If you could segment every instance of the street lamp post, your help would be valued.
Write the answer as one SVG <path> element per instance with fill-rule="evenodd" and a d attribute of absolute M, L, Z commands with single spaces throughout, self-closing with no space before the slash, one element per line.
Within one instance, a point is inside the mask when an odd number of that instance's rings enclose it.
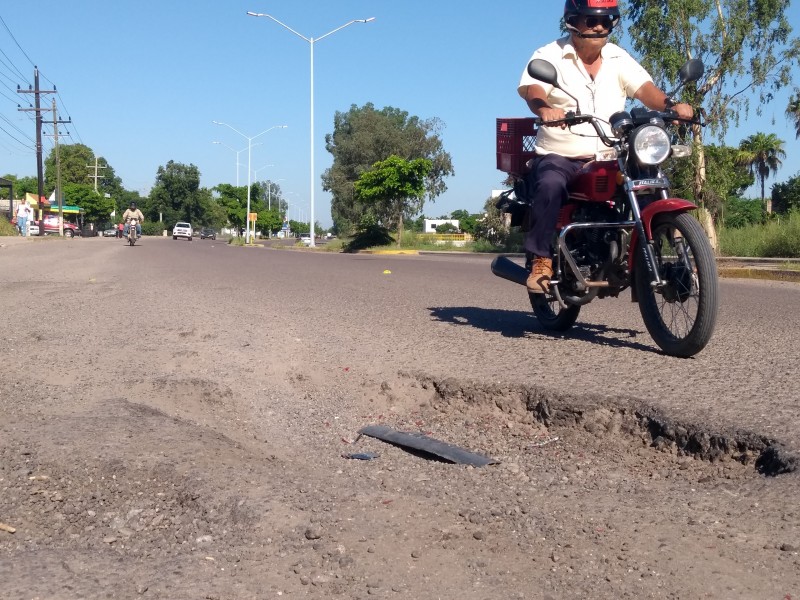
<path fill-rule="evenodd" d="M 254 170 L 254 180 L 257 184 L 258 178 L 258 172 L 266 168 L 276 166 L 273 164 L 268 164 Z M 271 199 L 271 181 L 268 186 L 268 199 Z M 271 210 L 271 201 L 268 205 L 268 210 Z M 271 237 L 271 229 L 268 232 L 268 237 Z"/>
<path fill-rule="evenodd" d="M 272 183 L 277 183 L 279 181 L 285 181 L 285 178 L 281 178 L 274 181 L 270 180 L 269 182 L 268 191 L 268 210 L 272 211 L 271 210 L 271 191 Z"/>
<path fill-rule="evenodd" d="M 247 195 L 246 226 L 245 243 L 250 244 L 250 235 L 249 220 L 251 201 L 251 155 L 252 141 L 257 138 L 276 128 L 286 128 L 288 125 L 277 125 L 269 128 L 253 136 L 247 136 L 232 126 L 224 122 L 212 121 L 215 125 L 224 125 L 248 140 L 248 172 Z"/>
<path fill-rule="evenodd" d="M 317 38 L 309 37 L 304 36 L 298 32 L 269 14 L 248 11 L 246 15 L 256 17 L 265 17 L 270 19 L 283 27 L 302 39 L 309 43 L 310 47 L 310 219 L 311 247 L 315 246 L 314 220 L 315 216 L 314 145 L 314 43 L 319 41 L 346 27 L 355 23 L 367 23 L 376 19 L 374 17 L 352 20 L 347 23 Z"/>
<path fill-rule="evenodd" d="M 239 165 L 240 167 L 239 155 L 241 152 L 247 149 L 247 147 L 237 150 L 225 143 L 220 141 L 214 141 L 211 143 L 225 146 L 227 148 L 236 153 L 236 187 L 239 187 Z M 258 142 L 252 146 L 260 145 L 262 142 Z"/>
<path fill-rule="evenodd" d="M 254 170 L 254 179 L 257 184 L 258 175 L 258 172 L 266 168 L 276 166 L 273 164 L 268 164 Z"/>

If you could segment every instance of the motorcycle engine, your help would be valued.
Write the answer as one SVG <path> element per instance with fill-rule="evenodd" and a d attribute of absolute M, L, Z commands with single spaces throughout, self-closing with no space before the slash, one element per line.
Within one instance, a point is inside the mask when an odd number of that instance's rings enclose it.
<path fill-rule="evenodd" d="M 617 230 L 602 228 L 577 229 L 568 241 L 570 252 L 583 274 L 587 278 L 596 272 L 598 268 L 605 264 L 609 258 L 609 247 L 611 242 L 617 239 L 619 234 Z M 621 218 L 615 209 L 604 203 L 585 203 L 578 207 L 573 214 L 573 223 L 596 222 L 616 222 Z"/>

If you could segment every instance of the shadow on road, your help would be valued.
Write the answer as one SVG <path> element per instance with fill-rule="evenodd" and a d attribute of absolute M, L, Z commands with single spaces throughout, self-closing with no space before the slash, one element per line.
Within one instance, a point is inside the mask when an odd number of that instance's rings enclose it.
<path fill-rule="evenodd" d="M 458 325 L 469 326 L 489 332 L 499 333 L 505 337 L 520 338 L 531 332 L 556 339 L 572 339 L 603 346 L 633 349 L 652 353 L 661 354 L 660 350 L 650 345 L 640 343 L 627 338 L 634 338 L 644 334 L 640 331 L 631 329 L 609 327 L 604 325 L 578 322 L 573 328 L 566 332 L 555 332 L 544 329 L 532 314 L 527 312 L 471 307 L 429 307 L 432 316 L 438 321 Z"/>

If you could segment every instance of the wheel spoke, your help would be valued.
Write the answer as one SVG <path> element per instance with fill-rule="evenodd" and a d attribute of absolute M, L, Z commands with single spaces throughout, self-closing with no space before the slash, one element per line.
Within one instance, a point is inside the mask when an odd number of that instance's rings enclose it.
<path fill-rule="evenodd" d="M 654 247 L 657 264 L 661 276 L 666 282 L 657 299 L 657 306 L 663 322 L 672 335 L 679 339 L 687 336 L 692 329 L 698 313 L 699 286 L 692 251 L 681 232 L 676 227 L 663 227 L 654 233 Z"/>

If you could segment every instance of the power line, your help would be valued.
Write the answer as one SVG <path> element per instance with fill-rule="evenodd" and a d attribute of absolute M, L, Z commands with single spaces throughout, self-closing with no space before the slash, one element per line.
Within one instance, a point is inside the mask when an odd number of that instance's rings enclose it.
<path fill-rule="evenodd" d="M 16 39 L 11 31 L 1 16 L 0 17 L 0 22 L 6 30 L 11 38 L 25 57 L 27 58 L 31 65 L 35 67 L 35 64 L 30 58 L 24 50 Z M 20 73 L 19 74 L 24 81 L 25 77 Z"/>
<path fill-rule="evenodd" d="M 28 147 L 28 145 L 24 142 L 20 140 L 13 135 L 0 125 L 0 131 L 3 131 L 9 138 L 13 139 L 22 145 Z M 30 140 L 31 144 L 34 140 Z"/>
<path fill-rule="evenodd" d="M 20 71 L 9 57 L 0 48 L 0 53 L 7 59 L 9 64 L 8 64 L 0 58 L 0 63 L 13 74 L 19 75 L 19 79 L 25 80 L 25 77 Z"/>
<path fill-rule="evenodd" d="M 20 128 L 4 115 L 0 115 L 0 119 L 4 121 L 11 127 L 17 131 L 22 135 L 25 137 L 28 137 L 31 142 L 33 142 L 33 138 L 31 138 Z"/>

